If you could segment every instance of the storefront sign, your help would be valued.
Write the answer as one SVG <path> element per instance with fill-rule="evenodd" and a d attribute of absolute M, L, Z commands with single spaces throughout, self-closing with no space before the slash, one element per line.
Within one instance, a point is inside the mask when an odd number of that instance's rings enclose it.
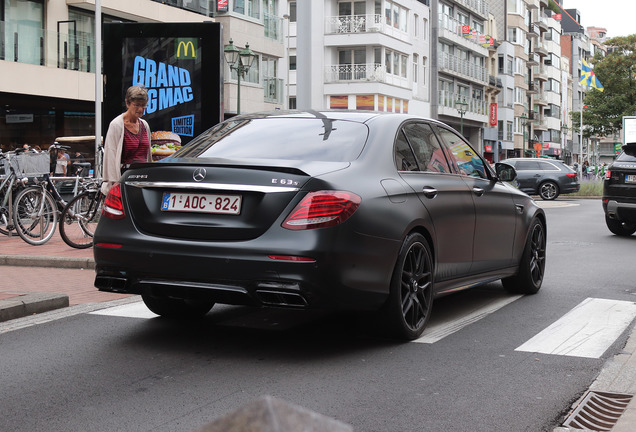
<path fill-rule="evenodd" d="M 6 124 L 23 123 L 33 123 L 34 119 L 34 115 L 32 114 L 7 114 L 6 117 Z"/>

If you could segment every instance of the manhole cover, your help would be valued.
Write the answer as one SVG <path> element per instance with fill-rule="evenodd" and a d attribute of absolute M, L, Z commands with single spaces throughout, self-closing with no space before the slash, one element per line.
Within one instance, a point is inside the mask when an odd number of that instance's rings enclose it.
<path fill-rule="evenodd" d="M 570 414 L 566 419 L 563 426 L 575 429 L 582 429 L 596 431 L 610 431 L 617 422 L 631 400 L 633 396 L 631 395 L 601 392 L 588 392 L 576 408 Z"/>

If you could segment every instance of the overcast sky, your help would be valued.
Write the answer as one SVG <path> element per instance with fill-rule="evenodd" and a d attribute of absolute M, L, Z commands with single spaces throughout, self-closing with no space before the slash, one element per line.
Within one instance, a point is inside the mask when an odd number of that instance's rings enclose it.
<path fill-rule="evenodd" d="M 607 28 L 607 37 L 626 36 L 636 33 L 636 25 L 634 17 L 634 9 L 636 9 L 636 2 L 633 0 L 563 0 L 563 9 L 578 9 L 581 17 L 581 25 L 586 28 L 590 26 Z"/>

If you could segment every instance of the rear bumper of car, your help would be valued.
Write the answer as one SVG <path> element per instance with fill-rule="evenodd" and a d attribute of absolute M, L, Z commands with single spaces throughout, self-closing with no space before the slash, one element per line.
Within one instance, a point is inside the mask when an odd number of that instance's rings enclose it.
<path fill-rule="evenodd" d="M 393 266 L 400 246 L 400 242 L 354 234 L 338 236 L 335 245 L 329 245 L 316 236 L 311 242 L 312 233 L 301 233 L 297 241 L 291 240 L 213 243 L 201 241 L 169 240 L 153 241 L 152 237 L 140 236 L 131 241 L 130 235 L 125 239 L 109 238 L 110 244 L 122 244 L 119 248 L 99 246 L 100 239 L 96 238 L 94 253 L 96 264 L 95 286 L 100 290 L 106 291 L 189 299 L 204 298 L 218 303 L 303 308 L 336 308 L 366 310 L 377 309 L 387 297 Z M 291 256 L 312 258 L 312 261 L 294 261 L 284 259 Z M 299 245 L 313 246 L 312 250 L 302 249 Z"/>
<path fill-rule="evenodd" d="M 579 191 L 580 189 L 580 184 L 578 183 L 573 183 L 563 186 L 563 188 L 562 193 L 565 194 L 575 193 Z"/>
<path fill-rule="evenodd" d="M 606 203 L 603 199 L 603 205 L 606 216 L 611 219 L 619 220 L 623 222 L 636 223 L 636 199 L 632 202 L 628 202 L 620 201 L 613 199 L 609 199 Z"/>

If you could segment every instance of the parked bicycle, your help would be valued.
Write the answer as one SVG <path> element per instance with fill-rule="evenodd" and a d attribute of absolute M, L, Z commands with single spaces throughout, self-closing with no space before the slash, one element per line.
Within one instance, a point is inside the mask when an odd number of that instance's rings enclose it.
<path fill-rule="evenodd" d="M 93 244 L 93 235 L 100 218 L 105 197 L 100 190 L 102 179 L 88 179 L 83 186 L 85 190 L 73 198 L 63 210 L 61 215 L 59 229 L 60 234 L 64 242 L 69 246 L 80 249 L 90 248 Z M 96 165 L 101 162 L 103 155 L 103 146 L 99 146 L 96 153 Z"/>
<path fill-rule="evenodd" d="M 93 244 L 93 237 L 95 230 L 100 218 L 105 197 L 100 190 L 101 180 L 96 180 L 86 191 L 73 198 L 63 210 L 61 215 L 59 229 L 60 234 L 64 242 L 70 246 L 79 249 L 90 248 Z"/>
<path fill-rule="evenodd" d="M 16 231 L 25 242 L 34 245 L 40 245 L 49 241 L 58 225 L 59 216 L 68 203 L 62 196 L 47 173 L 29 179 L 30 186 L 20 192 L 16 197 L 13 210 L 13 218 Z M 84 186 L 85 181 L 82 177 L 74 176 L 73 197 L 86 190 Z M 66 146 L 53 145 L 49 149 L 68 149 Z"/>
<path fill-rule="evenodd" d="M 27 182 L 28 178 L 22 175 L 15 156 L 25 151 L 21 148 L 15 151 L 4 153 L 0 149 L 0 163 L 4 172 L 4 177 L 0 185 L 0 234 L 9 235 L 15 230 L 13 215 L 13 206 L 18 192 L 23 189 Z"/>

